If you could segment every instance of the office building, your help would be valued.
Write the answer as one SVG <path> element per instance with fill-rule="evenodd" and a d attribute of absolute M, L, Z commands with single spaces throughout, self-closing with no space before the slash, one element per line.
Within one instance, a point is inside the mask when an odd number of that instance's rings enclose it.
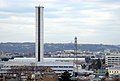
<path fill-rule="evenodd" d="M 110 55 L 106 55 L 105 58 L 106 65 L 109 66 L 120 65 L 120 54 L 112 54 Z"/>

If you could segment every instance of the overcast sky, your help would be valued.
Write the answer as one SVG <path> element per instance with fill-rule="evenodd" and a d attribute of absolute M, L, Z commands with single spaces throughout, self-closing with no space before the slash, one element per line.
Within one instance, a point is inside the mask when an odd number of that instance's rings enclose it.
<path fill-rule="evenodd" d="M 67 43 L 74 42 L 74 37 L 77 36 L 78 38 L 78 43 L 86 44 L 90 43 L 94 44 L 98 43 L 99 44 L 120 44 L 120 0 L 0 0 L 0 42 L 34 42 L 35 40 L 35 6 L 40 5 L 44 6 L 44 35 L 45 43 Z"/>

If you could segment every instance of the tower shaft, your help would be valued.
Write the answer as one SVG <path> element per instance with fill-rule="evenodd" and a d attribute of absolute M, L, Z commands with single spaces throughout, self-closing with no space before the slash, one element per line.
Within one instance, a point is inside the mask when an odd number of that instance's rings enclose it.
<path fill-rule="evenodd" d="M 44 7 L 40 6 L 37 6 L 36 9 L 36 62 L 43 62 L 44 52 L 44 41 L 43 43 L 44 37 L 44 31 L 43 33 L 44 29 L 44 24 L 43 15 L 43 11 Z"/>

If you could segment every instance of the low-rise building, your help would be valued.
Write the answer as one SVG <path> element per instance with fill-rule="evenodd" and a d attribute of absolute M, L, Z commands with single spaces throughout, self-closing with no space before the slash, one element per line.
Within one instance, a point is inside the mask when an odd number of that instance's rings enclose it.
<path fill-rule="evenodd" d="M 120 66 L 113 66 L 115 67 L 110 67 L 107 69 L 110 75 L 120 75 Z"/>
<path fill-rule="evenodd" d="M 39 66 L 12 66 L 8 68 L 1 68 L 0 71 L 0 81 L 58 81 L 58 78 L 55 72 L 51 69 L 49 68 L 51 67 Z"/>
<path fill-rule="evenodd" d="M 109 66 L 120 65 L 120 54 L 113 54 L 109 55 L 106 55 L 105 58 L 105 62 L 107 66 Z"/>
<path fill-rule="evenodd" d="M 44 58 L 44 62 L 38 62 L 36 65 L 35 60 L 35 58 L 16 58 L 12 59 L 8 61 L 6 61 L 3 65 L 3 67 L 7 68 L 13 66 L 44 66 L 49 67 L 57 73 L 63 73 L 65 71 L 70 71 L 68 72 L 73 73 L 73 67 L 74 69 L 73 64 L 74 58 Z M 85 58 L 78 58 L 78 61 L 82 63 L 83 62 L 85 62 Z"/>

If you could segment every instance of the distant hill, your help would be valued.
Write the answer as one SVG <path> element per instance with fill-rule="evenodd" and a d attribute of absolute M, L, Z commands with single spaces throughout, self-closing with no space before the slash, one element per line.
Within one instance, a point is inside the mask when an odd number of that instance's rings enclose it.
<path fill-rule="evenodd" d="M 0 43 L 0 51 L 7 52 L 21 52 L 19 53 L 25 52 L 29 52 L 34 53 L 35 51 L 35 43 L 28 43 L 30 42 L 26 43 L 12 43 L 8 42 L 10 43 Z M 120 45 L 110 45 L 96 44 L 78 44 L 78 49 L 83 50 L 87 51 L 85 50 L 93 51 L 103 51 L 107 49 L 110 49 L 112 51 L 117 51 L 115 50 L 120 51 Z M 74 44 L 72 43 L 45 43 L 44 45 L 45 53 L 52 52 L 60 51 L 67 50 L 73 50 L 74 48 Z"/>
<path fill-rule="evenodd" d="M 35 44 L 33 43 L 0 43 L 0 51 L 7 52 L 34 52 L 35 50 Z"/>

